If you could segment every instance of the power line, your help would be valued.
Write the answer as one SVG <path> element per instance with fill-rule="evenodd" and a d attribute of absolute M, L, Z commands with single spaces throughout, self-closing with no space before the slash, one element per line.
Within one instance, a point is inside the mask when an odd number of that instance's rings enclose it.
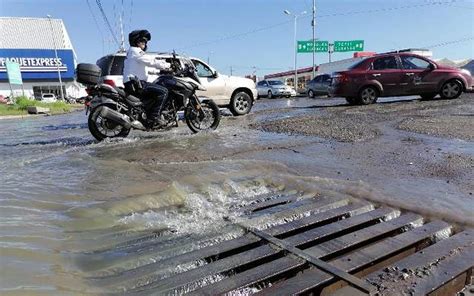
<path fill-rule="evenodd" d="M 382 8 L 363 11 L 353 11 L 349 12 L 335 13 L 316 16 L 319 18 L 328 17 L 341 16 L 352 15 L 363 14 L 381 12 L 393 11 L 413 8 L 417 8 L 429 6 L 444 5 L 451 5 L 457 0 L 452 0 L 450 1 L 443 1 L 433 2 L 421 4 L 408 5 L 395 7 Z M 306 17 L 310 17 L 308 16 L 303 16 Z"/>
<path fill-rule="evenodd" d="M 179 48 L 176 49 L 180 50 L 183 49 L 187 49 L 201 46 L 220 42 L 226 40 L 242 37 L 258 32 L 266 30 L 286 24 L 287 24 L 294 21 L 292 20 L 291 20 L 283 22 L 264 27 L 262 27 L 244 32 L 232 35 L 221 37 L 221 38 L 205 42 L 196 43 L 196 44 Z"/>
<path fill-rule="evenodd" d="M 96 2 L 98 6 L 104 20 L 107 25 L 110 32 L 113 38 L 113 39 L 120 48 L 120 44 L 116 36 L 115 35 L 114 31 L 104 11 L 100 0 L 96 0 Z"/>
<path fill-rule="evenodd" d="M 93 12 L 92 8 L 89 2 L 89 0 L 86 0 L 89 10 L 93 18 L 95 24 L 101 36 L 102 40 L 102 53 L 104 54 L 105 49 L 104 48 L 105 39 L 104 36 L 103 32 L 100 26 L 94 13 Z"/>
<path fill-rule="evenodd" d="M 474 36 L 468 36 L 470 37 L 465 37 L 457 40 L 449 41 L 444 42 L 428 46 L 424 46 L 424 48 L 428 48 L 428 49 L 445 46 L 448 45 L 460 43 L 472 40 L 474 40 Z"/>
<path fill-rule="evenodd" d="M 421 4 L 407 5 L 401 6 L 376 9 L 361 11 L 354 11 L 339 13 L 335 13 L 323 15 L 316 15 L 316 18 L 320 18 L 342 16 L 362 14 L 366 14 L 382 12 L 393 11 L 413 8 L 417 8 L 429 6 L 444 5 L 452 5 L 457 0 L 453 0 L 449 1 L 443 1 L 433 2 Z M 211 44 L 218 43 L 227 40 L 239 38 L 259 32 L 267 30 L 290 23 L 293 20 L 287 20 L 289 21 L 282 22 L 267 26 L 258 28 L 244 32 L 222 37 L 217 39 L 203 42 L 196 43 L 188 46 L 184 46 L 176 49 L 180 50 L 192 48 Z M 302 16 L 299 18 L 304 18 L 311 17 L 311 14 L 306 16 Z"/>

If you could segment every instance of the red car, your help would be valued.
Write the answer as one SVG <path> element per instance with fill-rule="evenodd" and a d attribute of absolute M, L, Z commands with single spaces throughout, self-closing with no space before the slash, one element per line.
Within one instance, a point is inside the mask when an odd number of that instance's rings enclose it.
<path fill-rule="evenodd" d="M 473 80 L 469 71 L 440 65 L 424 57 L 408 53 L 387 53 L 370 57 L 359 62 L 352 66 L 347 71 L 334 72 L 329 90 L 331 96 L 345 97 L 349 104 L 361 104 L 365 105 L 375 103 L 379 97 L 419 95 L 426 100 L 434 98 L 438 93 L 443 99 L 453 99 L 459 97 L 464 91 L 472 89 Z"/>

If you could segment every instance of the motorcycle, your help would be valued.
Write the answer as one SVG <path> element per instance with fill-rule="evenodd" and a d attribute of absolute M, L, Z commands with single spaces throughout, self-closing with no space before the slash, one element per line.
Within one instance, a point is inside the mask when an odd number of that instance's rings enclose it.
<path fill-rule="evenodd" d="M 86 107 L 86 114 L 89 114 L 88 121 L 88 126 L 91 133 L 97 140 L 101 141 L 107 138 L 122 137 L 127 137 L 131 129 L 147 131 L 167 130 L 178 126 L 178 112 L 183 111 L 186 124 L 194 134 L 205 130 L 214 130 L 218 127 L 220 120 L 220 114 L 218 106 L 210 99 L 200 100 L 196 94 L 196 90 L 206 90 L 201 85 L 194 66 L 191 61 L 181 63 L 174 52 L 170 61 L 171 71 L 160 76 L 153 82 L 168 89 L 169 102 L 164 106 L 161 114 L 165 124 L 157 127 L 151 125 L 147 120 L 147 113 L 144 105 L 138 97 L 143 90 L 140 81 L 132 76 L 133 93 L 128 93 L 123 89 L 104 84 L 98 83 L 100 76 L 100 68 L 92 64 L 78 64 L 76 71 L 76 77 L 78 82 L 88 85 L 88 98 L 85 103 Z"/>

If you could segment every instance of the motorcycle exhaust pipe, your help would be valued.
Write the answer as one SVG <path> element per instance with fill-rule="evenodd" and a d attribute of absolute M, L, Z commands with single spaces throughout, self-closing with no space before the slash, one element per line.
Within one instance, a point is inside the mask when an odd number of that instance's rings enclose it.
<path fill-rule="evenodd" d="M 131 128 L 132 124 L 129 117 L 118 112 L 106 106 L 102 106 L 101 115 L 102 117 L 113 121 L 121 125 L 125 128 L 127 129 Z"/>

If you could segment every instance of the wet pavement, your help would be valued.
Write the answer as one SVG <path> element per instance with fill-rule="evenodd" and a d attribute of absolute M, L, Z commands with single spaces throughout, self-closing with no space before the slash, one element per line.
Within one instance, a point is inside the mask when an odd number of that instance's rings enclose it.
<path fill-rule="evenodd" d="M 101 293 L 108 289 L 86 279 L 96 276 L 106 276 L 118 271 L 158 261 L 172 255 L 236 236 L 242 231 L 223 219 L 236 214 L 235 206 L 250 202 L 255 196 L 281 190 L 322 189 L 347 193 L 353 196 L 423 213 L 461 224 L 474 225 L 472 194 L 474 190 L 474 144 L 471 139 L 474 103 L 472 94 L 452 103 L 444 101 L 421 102 L 415 98 L 381 99 L 381 104 L 370 106 L 346 106 L 344 99 L 310 99 L 304 98 L 259 100 L 250 115 L 242 117 L 225 116 L 216 132 L 193 135 L 183 123 L 179 128 L 163 133 L 132 132 L 129 138 L 96 143 L 87 129 L 86 118 L 82 112 L 46 117 L 2 120 L 0 134 L 0 172 L 2 183 L 0 190 L 0 249 L 1 257 L 0 285 L 2 292 L 22 295 L 49 294 Z M 342 136 L 330 130 L 332 119 L 348 134 Z M 459 117 L 460 126 L 455 129 L 446 129 L 446 124 Z M 364 128 L 352 130 L 349 123 L 354 121 L 366 123 Z M 440 127 L 435 135 L 428 128 L 431 118 Z M 139 254 L 149 241 L 153 241 L 153 252 Z"/>

